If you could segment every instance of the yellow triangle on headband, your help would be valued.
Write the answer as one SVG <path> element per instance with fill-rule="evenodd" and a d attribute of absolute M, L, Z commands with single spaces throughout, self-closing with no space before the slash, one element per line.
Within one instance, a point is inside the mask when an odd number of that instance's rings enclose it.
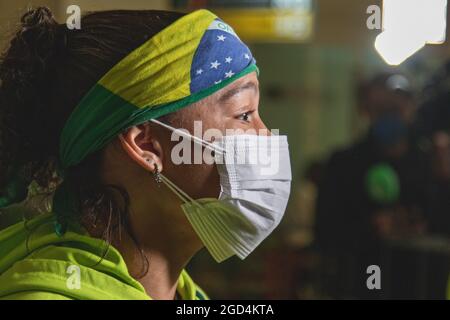
<path fill-rule="evenodd" d="M 186 15 L 176 21 L 158 33 L 142 45 L 133 51 L 112 68 L 107 74 L 100 79 L 98 83 L 111 92 L 139 108 L 155 106 L 175 101 L 191 95 L 190 88 L 190 73 L 193 57 L 205 31 L 211 23 L 217 16 L 208 10 L 202 9 Z"/>

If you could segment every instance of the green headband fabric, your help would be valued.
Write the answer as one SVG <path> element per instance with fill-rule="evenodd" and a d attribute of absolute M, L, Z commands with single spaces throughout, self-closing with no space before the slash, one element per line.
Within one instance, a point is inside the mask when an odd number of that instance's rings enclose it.
<path fill-rule="evenodd" d="M 128 128 L 165 115 L 178 110 L 202 99 L 210 95 L 243 76 L 254 71 L 258 71 L 257 66 L 252 64 L 234 76 L 219 83 L 207 89 L 179 100 L 161 105 L 152 107 L 139 108 L 98 84 L 95 85 L 90 94 L 85 97 L 72 114 L 69 120 L 62 131 L 60 149 L 61 164 L 63 170 L 69 167 L 77 164 L 89 154 L 99 149 L 124 130 Z M 90 108 L 85 106 L 95 106 L 95 112 Z M 110 113 L 113 108 L 115 113 Z"/>
<path fill-rule="evenodd" d="M 100 149 L 122 132 L 128 128 L 179 110 L 216 92 L 241 77 L 254 71 L 259 75 L 259 70 L 249 48 L 240 40 L 231 27 L 209 11 L 201 9 L 193 12 L 182 17 L 161 31 L 129 54 L 104 75 L 84 97 L 72 112 L 61 133 L 59 166 L 60 174 L 64 175 L 65 169 L 78 164 L 88 155 Z M 10 183 L 7 194 L 0 198 L 0 207 L 24 200 L 28 184 L 16 175 Z M 54 210 L 68 212 L 67 206 L 61 205 L 68 202 L 68 187 L 63 183 L 54 194 Z"/>

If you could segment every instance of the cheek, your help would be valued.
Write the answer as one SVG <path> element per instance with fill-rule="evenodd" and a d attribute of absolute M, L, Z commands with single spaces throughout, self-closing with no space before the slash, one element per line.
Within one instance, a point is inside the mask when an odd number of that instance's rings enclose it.
<path fill-rule="evenodd" d="M 166 176 L 191 197 L 194 199 L 205 198 L 217 198 L 220 191 L 220 182 L 218 172 L 214 165 L 198 164 L 185 164 L 175 165 L 171 162 L 166 171 Z"/>
<path fill-rule="evenodd" d="M 189 187 L 194 198 L 206 198 L 204 197 L 216 198 L 219 196 L 220 188 L 220 181 L 217 169 L 214 165 L 208 165 L 205 164 L 201 165 L 192 165 L 193 174 L 192 181 L 197 181 Z"/>
<path fill-rule="evenodd" d="M 163 147 L 164 152 L 163 167 L 163 174 L 185 192 L 194 199 L 204 198 L 208 197 L 213 198 L 217 198 L 220 191 L 220 179 L 216 167 L 213 165 L 190 163 L 192 164 L 175 164 L 171 158 L 172 148 L 180 142 L 166 141 Z M 191 151 L 194 152 L 194 145 L 191 143 Z M 193 157 L 190 162 L 193 162 Z"/>
<path fill-rule="evenodd" d="M 166 176 L 185 192 L 194 199 L 205 198 L 218 198 L 220 190 L 220 179 L 215 165 L 199 164 L 174 164 L 171 158 L 171 153 L 173 148 L 178 142 L 172 142 L 169 135 L 168 139 L 164 139 L 164 165 L 163 174 Z M 203 134 L 208 129 L 213 128 L 224 132 L 228 121 L 224 121 L 224 117 L 221 109 L 212 103 L 207 105 L 200 105 L 194 106 L 185 113 L 179 126 L 188 130 L 194 134 L 194 121 L 201 121 Z M 193 145 L 191 145 L 191 151 L 194 151 Z"/>

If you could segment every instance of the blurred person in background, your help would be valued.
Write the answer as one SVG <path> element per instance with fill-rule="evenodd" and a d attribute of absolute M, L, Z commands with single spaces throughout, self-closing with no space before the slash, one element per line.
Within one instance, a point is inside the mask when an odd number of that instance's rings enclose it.
<path fill-rule="evenodd" d="M 450 62 L 447 62 L 429 81 L 424 91 L 424 98 L 418 111 L 416 126 L 418 134 L 421 138 L 425 149 L 430 156 L 430 173 L 429 197 L 427 204 L 428 209 L 429 231 L 443 236 L 450 237 Z"/>
<path fill-rule="evenodd" d="M 315 210 L 318 189 L 323 169 L 323 163 L 319 161 L 312 161 L 298 177 L 296 187 L 292 189 L 291 196 L 292 206 L 286 214 L 284 226 L 284 233 L 287 239 L 285 241 L 289 244 L 296 247 L 305 248 L 311 246 L 314 240 L 314 229 L 316 209 Z"/>
<path fill-rule="evenodd" d="M 369 119 L 369 129 L 362 139 L 353 145 L 332 155 L 325 168 L 318 192 L 316 223 L 316 244 L 321 253 L 338 258 L 338 281 L 342 281 L 340 290 L 342 295 L 360 298 L 375 297 L 378 293 L 369 291 L 366 286 L 366 268 L 370 265 L 380 265 L 380 239 L 422 233 L 425 227 L 423 216 L 425 204 L 425 194 L 423 187 L 426 180 L 426 157 L 417 146 L 411 129 L 417 107 L 414 93 L 410 82 L 405 76 L 398 74 L 383 73 L 360 85 L 358 89 L 358 105 L 361 112 Z"/>
<path fill-rule="evenodd" d="M 427 211 L 428 229 L 430 233 L 441 239 L 447 249 L 447 254 L 440 254 L 438 250 L 430 259 L 429 268 L 433 274 L 431 278 L 431 286 L 437 298 L 442 298 L 446 290 L 447 299 L 450 299 L 450 175 L 450 60 L 431 77 L 424 90 L 424 98 L 418 111 L 416 126 L 418 134 L 421 138 L 424 148 L 430 156 L 430 171 L 428 188 Z"/>

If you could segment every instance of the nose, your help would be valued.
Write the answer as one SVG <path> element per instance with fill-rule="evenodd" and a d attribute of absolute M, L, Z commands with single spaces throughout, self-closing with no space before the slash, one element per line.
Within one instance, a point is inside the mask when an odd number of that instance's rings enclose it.
<path fill-rule="evenodd" d="M 255 124 L 255 128 L 258 133 L 258 135 L 266 136 L 270 136 L 272 135 L 271 131 L 270 131 L 262 120 L 263 119 L 258 119 L 257 123 Z"/>

